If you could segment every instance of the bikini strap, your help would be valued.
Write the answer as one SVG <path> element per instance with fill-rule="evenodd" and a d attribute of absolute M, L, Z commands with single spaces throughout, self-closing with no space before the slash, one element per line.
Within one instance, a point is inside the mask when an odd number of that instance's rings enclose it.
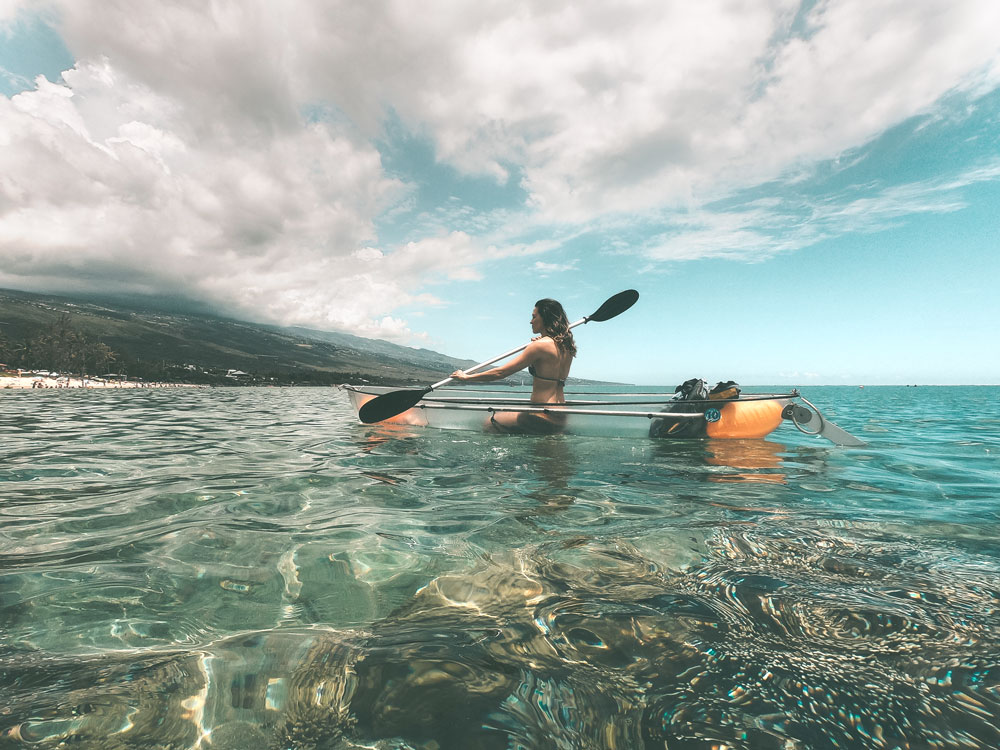
<path fill-rule="evenodd" d="M 554 382 L 561 386 L 565 386 L 566 382 L 564 379 L 554 378 L 540 375 L 536 373 L 533 365 L 529 365 L 528 370 L 529 374 L 536 378 L 549 381 Z"/>

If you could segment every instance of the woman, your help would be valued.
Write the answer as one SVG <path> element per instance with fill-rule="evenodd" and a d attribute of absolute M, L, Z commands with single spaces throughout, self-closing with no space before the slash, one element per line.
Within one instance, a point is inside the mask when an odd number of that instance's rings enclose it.
<path fill-rule="evenodd" d="M 459 369 L 450 376 L 456 380 L 466 382 L 489 382 L 505 378 L 526 368 L 533 377 L 531 402 L 535 404 L 565 404 L 564 387 L 577 349 L 562 305 L 554 299 L 542 299 L 535 303 L 530 323 L 535 336 L 525 349 L 504 365 L 483 372 L 470 375 Z M 489 427 L 500 432 L 523 432 L 539 434 L 550 434 L 562 430 L 566 416 L 518 412 L 493 413 Z"/>

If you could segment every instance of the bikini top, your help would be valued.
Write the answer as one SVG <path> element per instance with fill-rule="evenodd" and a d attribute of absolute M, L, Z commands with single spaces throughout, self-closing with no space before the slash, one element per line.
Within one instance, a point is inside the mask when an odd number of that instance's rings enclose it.
<path fill-rule="evenodd" d="M 537 374 L 535 370 L 534 365 L 529 365 L 528 370 L 529 374 L 538 379 L 554 382 L 561 387 L 565 387 L 566 381 L 563 379 L 548 377 Z"/>

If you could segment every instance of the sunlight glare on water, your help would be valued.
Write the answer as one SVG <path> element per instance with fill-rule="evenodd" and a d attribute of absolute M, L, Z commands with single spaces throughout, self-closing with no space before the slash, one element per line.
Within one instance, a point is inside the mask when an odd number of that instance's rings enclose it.
<path fill-rule="evenodd" d="M 0 394 L 0 747 L 210 748 L 807 748 L 1000 747 L 1000 388 L 829 388 L 805 393 L 832 419 L 870 444 L 847 450 L 784 427 L 764 441 L 687 441 L 510 436 L 358 424 L 341 393 L 331 389 L 251 389 L 9 392 Z"/>

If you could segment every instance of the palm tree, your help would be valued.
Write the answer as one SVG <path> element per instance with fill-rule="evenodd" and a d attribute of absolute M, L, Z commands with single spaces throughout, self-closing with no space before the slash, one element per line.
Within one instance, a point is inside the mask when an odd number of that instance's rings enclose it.
<path fill-rule="evenodd" d="M 12 361 L 7 364 L 16 364 L 33 368 L 43 367 L 51 371 L 78 374 L 82 379 L 92 368 L 95 375 L 118 357 L 105 343 L 93 339 L 74 328 L 71 316 L 64 313 L 46 328 L 18 344 L 4 343 L 5 339 L 0 342 L 0 352 L 6 352 L 5 357 Z"/>

